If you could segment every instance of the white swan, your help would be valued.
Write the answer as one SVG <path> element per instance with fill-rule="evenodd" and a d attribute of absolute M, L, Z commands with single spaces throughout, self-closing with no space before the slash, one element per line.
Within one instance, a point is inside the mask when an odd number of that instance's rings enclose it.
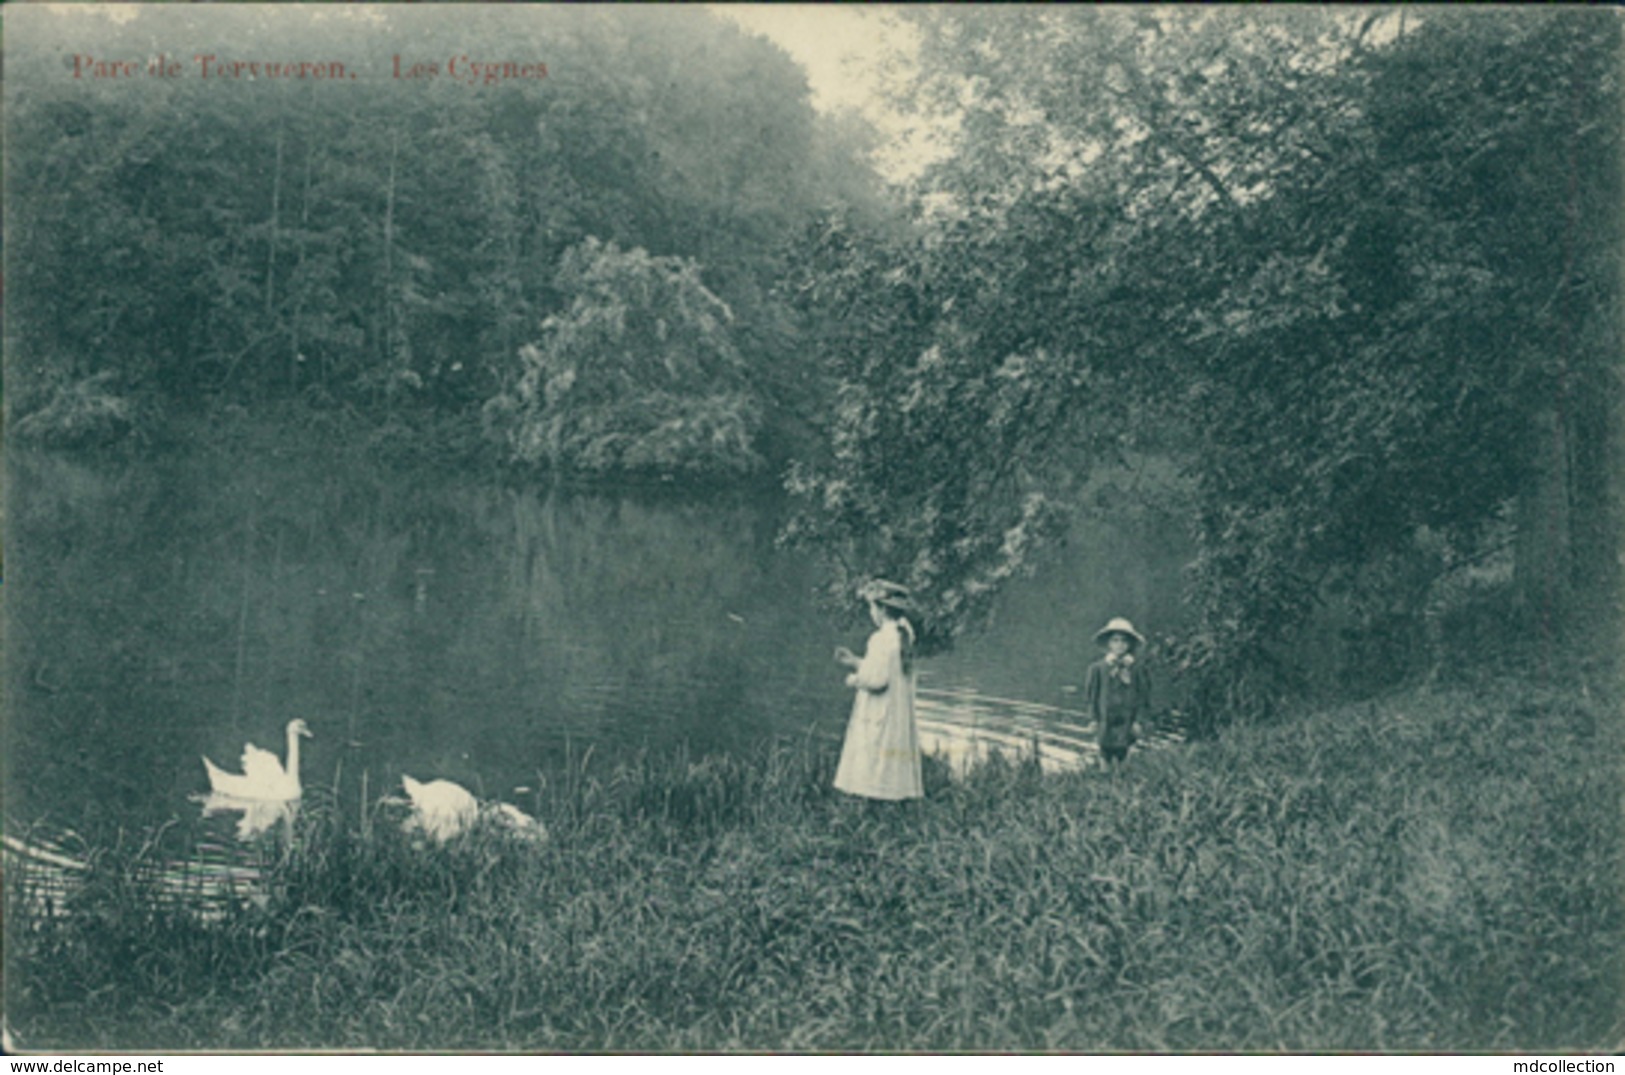
<path fill-rule="evenodd" d="M 203 760 L 212 790 L 202 801 L 203 817 L 225 812 L 242 812 L 236 828 L 238 839 L 247 840 L 268 830 L 280 821 L 292 822 L 302 791 L 299 775 L 299 738 L 312 736 L 304 720 L 296 719 L 287 724 L 287 768 L 274 755 L 251 744 L 246 744 L 242 758 L 244 772 L 240 774 L 226 773 L 205 756 Z"/>
<path fill-rule="evenodd" d="M 546 830 L 539 822 L 510 804 L 496 803 L 481 805 L 472 793 L 454 782 L 442 779 L 424 782 L 403 774 L 402 781 L 412 808 L 412 813 L 403 825 L 406 832 L 422 832 L 438 843 L 442 843 L 466 831 L 482 816 L 519 838 L 534 841 L 546 840 Z"/>
<path fill-rule="evenodd" d="M 422 783 L 407 775 L 403 775 L 402 782 L 412 806 L 412 813 L 405 825 L 406 830 L 423 832 L 438 843 L 442 843 L 464 831 L 473 823 L 478 813 L 478 802 L 468 790 L 453 782 L 442 779 Z"/>
<path fill-rule="evenodd" d="M 241 800 L 264 802 L 287 802 L 301 797 L 302 791 L 299 774 L 299 737 L 310 737 L 311 733 L 302 719 L 294 719 L 286 725 L 287 762 L 286 769 L 275 755 L 250 743 L 245 745 L 242 757 L 243 774 L 226 773 L 205 756 L 203 760 L 213 794 Z"/>

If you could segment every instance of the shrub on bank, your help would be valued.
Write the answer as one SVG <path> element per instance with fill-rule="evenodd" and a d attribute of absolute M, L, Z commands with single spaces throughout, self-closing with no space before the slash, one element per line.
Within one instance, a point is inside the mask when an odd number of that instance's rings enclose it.
<path fill-rule="evenodd" d="M 589 238 L 563 254 L 555 285 L 569 300 L 568 308 L 542 322 L 540 342 L 518 348 L 519 365 L 504 388 L 481 410 L 485 428 L 516 466 L 592 476 L 744 477 L 761 470 L 763 461 L 754 443 L 762 420 L 756 396 L 747 386 L 746 365 L 735 340 L 734 315 L 726 303 L 703 284 L 700 264 L 686 258 L 657 256 Z"/>
<path fill-rule="evenodd" d="M 115 371 L 106 370 L 77 380 L 60 380 L 38 394 L 42 402 L 15 422 L 12 434 L 20 440 L 55 448 L 84 448 L 109 444 L 141 431 L 140 408 L 133 399 L 117 390 Z"/>

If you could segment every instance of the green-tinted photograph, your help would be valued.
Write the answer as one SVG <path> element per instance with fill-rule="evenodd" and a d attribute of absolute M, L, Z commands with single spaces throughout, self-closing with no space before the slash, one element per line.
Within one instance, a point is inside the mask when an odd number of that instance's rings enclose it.
<path fill-rule="evenodd" d="M 1617 11 L 1577 7 L 1329 6 L 18 4 L 4 11 L 3 1018 L 8 1051 L 657 1053 L 1614 1053 L 1625 1040 L 1625 724 L 1621 724 L 1625 46 Z"/>

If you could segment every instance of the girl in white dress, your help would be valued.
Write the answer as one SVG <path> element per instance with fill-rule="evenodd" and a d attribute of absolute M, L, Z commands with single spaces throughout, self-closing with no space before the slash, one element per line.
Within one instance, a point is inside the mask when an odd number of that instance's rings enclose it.
<path fill-rule="evenodd" d="M 835 780 L 835 788 L 852 795 L 892 801 L 923 797 L 921 757 L 915 719 L 915 684 L 912 663 L 915 633 L 905 614 L 911 608 L 905 588 L 893 583 L 875 582 L 862 591 L 877 629 L 870 637 L 862 660 L 844 647 L 837 647 L 836 659 L 851 670 L 845 682 L 857 691 Z"/>

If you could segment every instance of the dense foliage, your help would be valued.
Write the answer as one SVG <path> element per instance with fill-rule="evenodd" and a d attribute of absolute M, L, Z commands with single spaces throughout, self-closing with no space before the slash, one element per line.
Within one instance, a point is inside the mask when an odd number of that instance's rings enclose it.
<path fill-rule="evenodd" d="M 124 21 L 87 11 L 19 19 L 8 45 L 8 174 L 10 392 L 14 419 L 71 404 L 75 392 L 146 401 L 153 416 L 233 401 L 253 407 L 284 399 L 351 409 L 366 423 L 408 411 L 457 416 L 477 430 L 480 406 L 523 377 L 522 347 L 552 348 L 544 321 L 597 318 L 564 260 L 584 242 L 682 260 L 691 281 L 731 309 L 732 404 L 699 419 L 723 440 L 693 458 L 680 443 L 652 453 L 657 464 L 675 451 L 683 468 L 749 469 L 762 449 L 781 455 L 805 433 L 809 394 L 793 319 L 771 292 L 785 240 L 826 203 L 872 204 L 870 172 L 850 142 L 814 117 L 801 71 L 776 47 L 700 10 L 313 8 L 146 8 Z M 317 80 L 203 78 L 195 55 L 248 60 L 298 58 L 341 64 L 347 77 Z M 176 77 L 75 78 L 73 56 L 146 60 L 161 54 L 181 65 Z M 547 76 L 470 84 L 449 69 L 452 58 L 546 63 Z M 638 437 L 679 412 L 634 407 L 605 435 Z M 396 77 L 434 63 L 437 76 Z M 65 432 L 45 415 L 38 432 Z M 575 361 L 617 360 L 583 351 Z M 758 410 L 770 429 L 743 420 Z M 589 469 L 619 462 L 612 452 Z"/>
<path fill-rule="evenodd" d="M 679 258 L 652 258 L 643 250 L 624 252 L 589 239 L 563 256 L 556 286 L 571 301 L 567 309 L 542 322 L 542 343 L 520 348 L 523 371 L 510 388 L 485 406 L 486 417 L 518 461 L 592 473 L 747 472 L 761 464 L 752 444 L 756 417 L 745 384 L 744 364 L 732 336 L 733 315 L 727 304 L 705 287 L 696 264 Z"/>
<path fill-rule="evenodd" d="M 59 747 L 130 716 L 112 697 L 218 699 L 234 724 L 258 685 L 338 711 L 320 677 L 348 682 L 351 749 L 363 703 L 384 712 L 413 681 L 366 660 L 441 662 L 472 690 L 614 662 L 598 654 L 646 650 L 679 682 L 700 661 L 745 684 L 750 662 L 681 623 L 571 617 L 581 603 L 692 583 L 718 591 L 705 612 L 770 637 L 732 602 L 760 577 L 728 562 L 757 546 L 709 536 L 752 519 L 696 497 L 692 528 L 661 514 L 590 504 L 559 515 L 492 485 L 443 505 L 394 471 L 360 487 L 337 469 L 313 487 L 287 459 L 286 415 L 320 453 L 358 427 L 432 458 L 461 435 L 532 474 L 787 482 L 797 509 L 787 533 L 826 558 L 832 597 L 875 574 L 912 585 L 927 648 L 985 625 L 997 594 L 1076 513 L 1136 510 L 1108 475 L 1124 461 L 1166 474 L 1162 513 L 1189 526 L 1188 630 L 1157 654 L 1194 728 L 1284 711 L 1295 718 L 1135 755 L 1123 770 L 1044 776 L 1037 765 L 992 763 L 954 780 L 935 762 L 923 803 L 845 802 L 829 785 L 832 745 L 813 736 L 746 754 L 567 760 L 525 788 L 551 839 L 530 844 L 489 829 L 435 850 L 400 835 L 398 806 L 310 780 L 295 837 L 256 862 L 259 897 L 207 921 L 159 891 L 202 833 L 181 823 L 93 851 L 49 892 L 8 856 L 4 880 L 7 1044 L 27 1048 L 1556 1051 L 1618 1042 L 1622 933 L 1618 667 L 1621 587 L 1622 32 L 1612 11 L 1410 8 L 903 7 L 920 52 L 896 68 L 904 105 L 949 124 L 954 151 L 909 183 L 879 191 L 853 129 L 819 117 L 790 57 L 707 9 L 535 6 L 23 5 L 6 16 L 7 430 L 55 448 L 186 433 L 199 474 L 228 485 L 231 524 L 138 563 L 24 542 L 22 579 L 59 567 L 76 601 L 30 585 L 8 599 L 11 734 Z M 23 537 L 200 515 L 157 470 L 132 479 L 52 452 L 12 460 L 9 488 L 62 487 L 7 507 Z M 1339 704 L 1314 708 L 1289 695 L 1319 639 L 1348 638 Z M 196 56 L 341 64 L 322 81 L 202 77 Z M 458 606 L 496 623 L 497 648 L 430 595 L 471 557 L 499 564 Z M 452 75 L 452 58 L 544 64 L 547 76 L 485 82 Z M 1467 652 L 1539 672 L 1449 668 L 1451 617 L 1474 620 Z M 671 706 L 674 723 L 752 709 L 741 687 Z M 152 785 L 99 772 L 90 818 Z M 292 657 L 252 667 L 247 639 L 290 631 Z M 614 647 L 537 644 L 547 625 L 611 635 Z M 130 78 L 77 77 L 92 57 L 137 64 Z M 195 606 L 150 598 L 176 578 L 197 580 Z M 56 761 L 75 787 L 91 769 L 71 748 Z"/>
<path fill-rule="evenodd" d="M 1356 602 L 1360 628 L 1427 634 L 1433 588 L 1516 545 L 1519 611 L 1551 643 L 1579 619 L 1613 638 L 1616 605 L 1573 597 L 1617 594 L 1621 148 L 1618 20 L 1599 13 L 1222 12 L 1060 9 L 1023 15 L 931 9 L 914 15 L 925 45 L 914 101 L 959 119 L 957 152 L 922 178 L 907 238 L 826 232 L 818 245 L 834 263 L 801 291 L 817 322 L 838 325 L 831 360 L 843 387 L 827 457 L 798 476 L 810 529 L 827 545 L 882 551 L 865 556 L 936 596 L 933 611 L 956 627 L 979 611 L 965 596 L 1019 569 L 1041 506 L 1122 447 L 1173 453 L 1196 491 L 1187 512 L 1198 547 L 1188 593 L 1198 624 L 1176 649 L 1206 717 L 1265 711 L 1294 679 L 1291 641 L 1330 597 Z M 1438 655 L 1404 655 L 1401 670 L 1417 672 Z"/>
<path fill-rule="evenodd" d="M 784 474 L 801 508 L 789 531 L 828 558 L 831 594 L 878 573 L 914 586 L 931 645 L 982 625 L 999 589 L 1074 511 L 1122 509 L 1079 496 L 1093 474 L 1151 453 L 1179 463 L 1196 550 L 1188 594 L 1194 624 L 1172 653 L 1209 717 L 1267 711 L 1296 673 L 1292 641 L 1332 603 L 1354 635 L 1388 635 L 1379 681 L 1434 668 L 1438 620 L 1477 578 L 1510 580 L 1511 613 L 1550 649 L 1577 625 L 1611 641 L 1618 626 L 1621 125 L 1618 21 L 1602 11 L 901 9 L 920 42 L 916 64 L 902 64 L 899 104 L 951 122 L 954 150 L 910 184 L 880 191 L 852 127 L 814 114 L 803 75 L 784 53 L 710 12 L 571 8 L 435 10 L 146 7 L 122 21 L 92 13 L 31 20 L 8 57 L 8 183 L 10 428 L 58 444 L 151 432 L 184 407 L 294 402 L 381 427 L 399 445 L 433 422 L 538 471 L 737 480 Z M 186 77 L 75 78 L 75 57 L 232 56 L 250 39 L 256 52 L 341 62 L 357 79 L 297 81 Z M 547 77 L 486 84 L 394 73 L 458 55 L 545 61 Z"/>

